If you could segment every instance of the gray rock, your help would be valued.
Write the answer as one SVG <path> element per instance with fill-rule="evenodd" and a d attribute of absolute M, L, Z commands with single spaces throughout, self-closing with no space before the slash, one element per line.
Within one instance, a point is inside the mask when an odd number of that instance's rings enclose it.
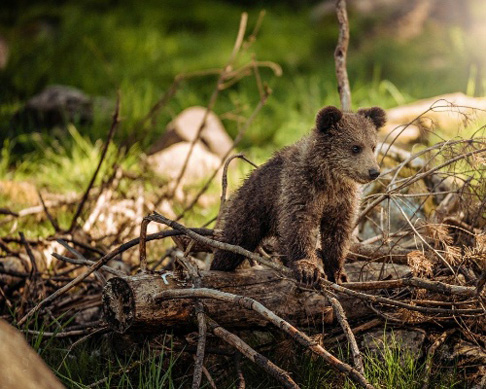
<path fill-rule="evenodd" d="M 419 359 L 423 354 L 423 346 L 425 339 L 425 333 L 421 331 L 398 329 L 389 330 L 382 328 L 369 331 L 364 334 L 361 342 L 362 350 L 382 360 L 386 360 L 386 355 L 390 352 L 394 353 L 400 359 L 401 363 L 406 363 L 407 359 L 413 356 L 415 360 Z"/>
<path fill-rule="evenodd" d="M 24 128 L 41 127 L 51 128 L 57 126 L 62 126 L 70 122 L 88 123 L 93 120 L 93 99 L 74 87 L 58 85 L 48 87 L 38 94 L 31 98 L 19 112 L 17 112 L 13 118 L 13 122 L 20 125 Z"/>

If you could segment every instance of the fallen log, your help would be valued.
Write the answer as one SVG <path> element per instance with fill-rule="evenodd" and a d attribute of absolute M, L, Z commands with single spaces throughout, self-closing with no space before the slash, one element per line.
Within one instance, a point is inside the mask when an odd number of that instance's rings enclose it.
<path fill-rule="evenodd" d="M 190 279 L 173 272 L 160 274 L 141 273 L 135 276 L 115 277 L 108 281 L 103 292 L 103 312 L 108 325 L 118 332 L 129 330 L 147 332 L 160 331 L 160 327 L 194 328 L 195 324 L 194 299 L 155 301 L 154 296 L 166 290 L 181 289 L 189 289 L 194 287 Z M 237 272 L 201 271 L 201 287 L 219 290 L 252 298 L 260 302 L 277 314 L 300 326 L 309 326 L 332 320 L 332 309 L 324 296 L 311 290 L 300 289 L 294 280 L 283 277 L 274 270 L 245 269 Z M 244 328 L 267 325 L 267 321 L 253 311 L 238 310 L 231 304 L 215 300 L 203 300 L 205 312 L 226 328 Z"/>
<path fill-rule="evenodd" d="M 131 276 L 110 278 L 103 291 L 103 309 L 106 322 L 115 331 L 122 333 L 128 330 L 144 332 L 160 331 L 160 327 L 176 327 L 182 330 L 196 328 L 194 299 L 183 299 L 156 301 L 153 297 L 164 291 L 178 289 L 189 289 L 194 287 L 190 278 L 181 273 L 167 272 L 162 274 L 146 272 Z M 272 311 L 298 327 L 317 327 L 333 321 L 332 307 L 327 298 L 320 293 L 309 288 L 303 288 L 293 279 L 284 277 L 273 269 L 249 268 L 234 272 L 200 271 L 200 288 L 210 288 L 255 299 Z M 207 299 L 203 301 L 205 312 L 212 318 L 226 328 L 245 328 L 262 327 L 268 325 L 267 321 L 254 312 L 236 308 L 232 305 L 217 300 Z M 402 276 L 409 270 L 405 266 L 376 264 L 366 264 L 362 262 L 346 264 L 346 269 L 351 280 L 363 280 L 363 272 L 367 273 L 366 280 L 377 280 L 381 271 L 382 275 Z M 360 300 L 343 294 L 339 298 L 349 320 L 358 318 L 371 312 L 368 306 Z"/>

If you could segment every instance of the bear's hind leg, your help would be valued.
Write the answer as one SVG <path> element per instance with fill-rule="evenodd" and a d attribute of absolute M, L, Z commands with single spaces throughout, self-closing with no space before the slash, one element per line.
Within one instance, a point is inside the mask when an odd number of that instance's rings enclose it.
<path fill-rule="evenodd" d="M 227 230 L 223 230 L 223 241 L 243 248 L 251 252 L 255 250 L 265 235 L 266 231 L 262 231 L 262 228 L 257 227 L 240 230 L 241 226 L 236 227 L 234 226 L 228 226 Z M 244 261 L 245 257 L 241 255 L 228 251 L 218 249 L 215 254 L 211 266 L 211 270 L 217 270 L 230 271 L 234 270 Z"/>

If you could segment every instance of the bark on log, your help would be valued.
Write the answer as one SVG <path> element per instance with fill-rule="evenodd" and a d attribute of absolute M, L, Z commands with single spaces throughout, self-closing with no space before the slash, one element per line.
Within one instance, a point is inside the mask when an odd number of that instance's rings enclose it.
<path fill-rule="evenodd" d="M 167 289 L 193 288 L 190 278 L 183 279 L 171 272 L 163 275 L 146 273 L 133 276 L 111 278 L 106 284 L 103 294 L 103 308 L 106 322 L 116 331 L 124 332 L 129 328 L 138 331 L 151 331 L 161 327 L 192 328 L 195 324 L 194 308 L 195 304 L 193 299 L 166 300 L 156 303 L 152 297 Z M 237 272 L 201 271 L 201 287 L 211 288 L 253 298 L 282 316 L 299 325 L 317 324 L 314 321 L 332 320 L 332 313 L 326 298 L 314 292 L 300 290 L 292 280 L 284 278 L 274 271 L 246 269 Z M 221 301 L 208 299 L 203 301 L 206 313 L 227 328 L 247 328 L 253 326 L 266 326 L 266 321 L 253 312 L 237 308 Z"/>
<path fill-rule="evenodd" d="M 195 303 L 193 299 L 180 299 L 155 302 L 153 296 L 166 290 L 194 287 L 193 283 L 182 275 L 169 272 L 162 274 L 143 273 L 131 276 L 113 278 L 108 281 L 103 292 L 103 309 L 106 322 L 116 331 L 122 333 L 129 330 L 144 332 L 160 331 L 160 327 L 171 327 L 183 330 L 196 328 L 195 311 Z M 253 298 L 294 325 L 300 327 L 311 326 L 315 327 L 333 321 L 332 307 L 325 297 L 309 289 L 301 289 L 293 279 L 284 278 L 275 271 L 251 268 L 233 272 L 201 271 L 201 287 L 215 289 L 226 292 Z M 257 314 L 217 300 L 207 299 L 202 300 L 205 307 L 205 312 L 225 328 L 248 328 L 258 326 L 265 326 L 269 324 Z M 367 306 L 353 297 L 342 295 L 339 299 L 349 319 L 357 318 L 371 312 Z M 347 268 L 348 274 L 357 275 L 351 278 L 358 278 L 359 272 L 356 268 L 357 264 L 348 264 Z M 384 264 L 377 264 L 381 269 Z"/>

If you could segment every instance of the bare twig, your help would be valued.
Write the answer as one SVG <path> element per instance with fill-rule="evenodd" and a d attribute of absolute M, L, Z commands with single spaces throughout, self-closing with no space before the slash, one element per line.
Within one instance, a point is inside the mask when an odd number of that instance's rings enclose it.
<path fill-rule="evenodd" d="M 195 358 L 195 364 L 193 376 L 192 389 L 196 389 L 200 388 L 204 364 L 207 330 L 207 322 L 203 304 L 199 299 L 196 299 L 195 304 L 195 311 L 198 324 L 198 340 Z M 191 241 L 183 255 L 179 258 L 187 269 L 195 287 L 200 289 L 201 285 L 201 277 L 197 268 L 187 256 L 191 249 L 191 245 L 195 242 Z"/>
<path fill-rule="evenodd" d="M 16 212 L 14 212 L 9 209 L 5 208 L 0 208 L 0 215 L 8 215 L 12 216 L 17 217 L 20 215 Z"/>
<path fill-rule="evenodd" d="M 269 374 L 276 379 L 286 388 L 299 389 L 299 387 L 290 376 L 289 373 L 275 365 L 275 364 L 253 349 L 240 338 L 232 333 L 226 330 L 214 321 L 208 318 L 208 325 L 214 334 L 229 344 L 234 347 L 246 357 L 263 369 Z"/>
<path fill-rule="evenodd" d="M 198 339 L 193 379 L 192 388 L 197 389 L 200 387 L 204 362 L 206 339 L 207 325 L 206 321 L 206 317 L 204 313 L 204 309 L 203 305 L 200 301 L 196 301 L 195 310 L 196 315 L 198 323 Z"/>
<path fill-rule="evenodd" d="M 422 388 L 423 389 L 428 389 L 429 385 L 431 372 L 433 365 L 433 358 L 438 347 L 443 344 L 447 337 L 454 333 L 457 329 L 453 328 L 443 332 L 434 342 L 430 347 L 427 354 L 424 382 Z"/>
<path fill-rule="evenodd" d="M 325 292 L 331 304 L 336 315 L 337 319 L 341 326 L 350 346 L 355 366 L 358 371 L 364 376 L 365 374 L 364 370 L 363 359 L 358 347 L 356 340 L 352 331 L 349 325 L 343 308 L 338 300 L 330 293 Z"/>
<path fill-rule="evenodd" d="M 355 225 L 359 224 L 373 208 L 384 200 L 390 197 L 395 193 L 406 187 L 408 187 L 414 183 L 426 177 L 431 175 L 436 172 L 445 167 L 472 156 L 486 152 L 486 148 L 474 150 L 467 153 L 461 154 L 448 160 L 437 166 L 430 169 L 425 172 L 417 174 L 409 178 L 400 184 L 391 188 L 388 188 L 386 192 L 380 195 L 367 206 L 361 213 L 356 221 Z"/>
<path fill-rule="evenodd" d="M 118 255 L 132 247 L 133 247 L 140 243 L 140 238 L 136 238 L 121 245 L 105 255 L 92 265 L 82 274 L 81 274 L 64 286 L 60 288 L 41 301 L 26 314 L 17 324 L 18 326 L 22 326 L 28 319 L 42 308 L 77 285 L 94 272 L 98 270 L 109 261 Z M 177 231 L 164 231 L 147 236 L 147 241 L 158 239 L 161 239 L 179 234 Z M 212 233 L 212 230 L 204 229 L 195 229 L 200 233 Z"/>
<path fill-rule="evenodd" d="M 48 219 L 55 230 L 56 233 L 61 232 L 61 230 L 57 222 L 52 216 L 47 208 L 41 193 L 40 191 L 37 191 L 38 196 L 44 211 Z"/>
<path fill-rule="evenodd" d="M 372 303 L 379 303 L 390 306 L 395 306 L 405 308 L 409 310 L 430 314 L 460 315 L 465 315 L 486 314 L 485 309 L 450 309 L 430 307 L 423 307 L 409 304 L 396 300 L 376 295 L 372 295 L 358 292 L 347 288 L 341 285 L 336 284 L 322 278 L 319 280 L 322 288 L 328 287 L 338 292 L 344 293 Z"/>
<path fill-rule="evenodd" d="M 175 229 L 176 230 L 189 236 L 198 242 L 206 245 L 220 249 L 234 252 L 256 261 L 264 265 L 279 271 L 284 274 L 291 276 L 292 272 L 288 269 L 261 256 L 237 246 L 217 241 L 204 236 L 202 236 L 195 232 L 188 229 L 180 224 L 165 217 L 155 212 L 151 215 L 146 217 L 146 219 L 164 224 Z"/>
<path fill-rule="evenodd" d="M 73 231 L 77 223 L 77 219 L 81 214 L 89 195 L 89 193 L 93 186 L 107 153 L 109 145 L 119 124 L 120 98 L 120 96 L 118 92 L 116 105 L 111 126 L 101 153 L 100 159 L 96 169 L 80 202 L 75 213 L 68 231 L 71 232 Z"/>
<path fill-rule="evenodd" d="M 354 290 L 372 290 L 387 289 L 400 288 L 408 286 L 425 289 L 430 291 L 447 295 L 454 295 L 468 297 L 476 297 L 476 288 L 464 286 L 448 284 L 437 281 L 432 281 L 415 277 L 411 277 L 409 278 L 404 278 L 392 280 L 360 282 L 351 282 L 343 283 L 342 286 Z"/>
<path fill-rule="evenodd" d="M 346 58 L 349 41 L 349 26 L 345 0 L 336 0 L 336 9 L 339 26 L 339 34 L 337 46 L 335 50 L 334 55 L 338 85 L 338 90 L 340 97 L 342 110 L 350 111 L 352 106 L 351 99 L 351 95 L 349 83 L 346 66 Z"/>
<path fill-rule="evenodd" d="M 244 376 L 241 369 L 241 353 L 237 352 L 236 352 L 234 356 L 235 369 L 236 371 L 237 383 L 236 385 L 237 389 L 245 389 L 246 385 Z"/>
<path fill-rule="evenodd" d="M 52 256 L 61 261 L 73 264 L 88 266 L 95 264 L 95 262 L 90 260 L 84 259 L 76 259 L 70 258 L 60 255 L 56 253 L 52 253 Z M 101 269 L 118 277 L 122 277 L 127 275 L 126 274 L 111 267 L 106 265 L 102 265 Z"/>
<path fill-rule="evenodd" d="M 223 165 L 226 159 L 234 149 L 239 143 L 256 116 L 264 105 L 272 92 L 269 87 L 265 87 L 265 92 L 258 104 L 250 116 L 246 121 L 239 131 L 233 142 L 232 146 L 226 152 L 222 158 L 220 164 L 206 182 L 205 184 L 191 202 L 181 213 L 175 220 L 180 220 L 186 212 L 193 208 L 199 199 L 202 194 L 208 189 L 210 184 L 216 175 Z"/>
<path fill-rule="evenodd" d="M 248 18 L 248 13 L 242 13 L 238 32 L 231 56 L 219 77 L 214 90 L 211 96 L 201 123 L 195 136 L 191 141 L 189 150 L 187 154 L 183 165 L 175 181 L 175 183 L 170 192 L 169 198 L 175 194 L 179 186 L 184 175 L 196 143 L 200 139 L 202 132 L 205 128 L 207 119 L 216 102 L 222 86 L 226 79 L 227 73 L 232 70 L 232 66 L 240 49 L 243 42 L 245 32 Z"/>
<path fill-rule="evenodd" d="M 222 190 L 220 204 L 220 213 L 223 208 L 226 201 L 227 183 L 227 173 L 229 165 L 234 159 L 238 158 L 242 159 L 250 164 L 254 167 L 257 168 L 257 164 L 256 166 L 252 161 L 250 161 L 244 154 L 240 153 L 232 156 L 225 160 L 222 177 Z"/>
<path fill-rule="evenodd" d="M 25 248 L 29 258 L 31 265 L 30 278 L 36 277 L 38 270 L 36 260 L 31 248 L 28 242 L 26 241 L 25 236 L 22 232 L 18 233 L 20 234 L 21 240 Z"/>

